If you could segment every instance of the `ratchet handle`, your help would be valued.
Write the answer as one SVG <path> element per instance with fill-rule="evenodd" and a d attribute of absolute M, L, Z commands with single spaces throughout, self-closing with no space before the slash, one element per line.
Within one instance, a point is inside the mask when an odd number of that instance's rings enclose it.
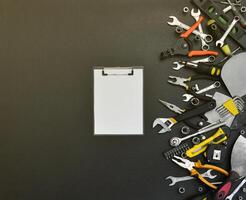
<path fill-rule="evenodd" d="M 191 51 L 188 53 L 188 57 L 200 56 L 204 56 L 211 55 L 218 56 L 219 53 L 215 51 L 210 51 L 206 50 L 204 51 L 200 50 L 198 51 Z"/>
<path fill-rule="evenodd" d="M 230 176 L 226 182 L 219 190 L 216 194 L 215 196 L 215 200 L 223 200 L 227 195 L 228 197 L 228 195 L 230 191 L 232 186 L 232 182 L 239 178 L 239 175 L 235 172 L 232 171 L 230 175 Z"/>
<path fill-rule="evenodd" d="M 190 27 L 185 33 L 181 34 L 181 37 L 184 38 L 188 38 L 191 33 L 195 30 L 204 19 L 204 17 L 202 16 L 200 16 L 199 20 Z"/>
<path fill-rule="evenodd" d="M 212 76 L 219 77 L 221 73 L 221 69 L 217 67 L 209 65 L 207 65 L 203 63 L 199 63 L 194 65 L 194 63 L 188 62 L 186 62 L 185 66 L 188 68 L 192 69 L 198 73 Z"/>
<path fill-rule="evenodd" d="M 216 101 L 212 99 L 212 100 L 208 101 L 210 102 L 204 103 L 204 104 L 193 109 L 189 110 L 185 112 L 181 115 L 176 116 L 175 119 L 176 121 L 181 122 L 179 121 L 184 121 L 191 118 L 198 116 L 215 108 L 216 106 Z"/>

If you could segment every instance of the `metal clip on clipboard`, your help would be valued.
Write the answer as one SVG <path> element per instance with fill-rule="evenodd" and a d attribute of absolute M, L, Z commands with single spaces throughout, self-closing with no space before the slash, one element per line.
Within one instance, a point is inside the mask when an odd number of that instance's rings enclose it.
<path fill-rule="evenodd" d="M 94 70 L 94 135 L 143 135 L 143 67 L 95 67 Z"/>

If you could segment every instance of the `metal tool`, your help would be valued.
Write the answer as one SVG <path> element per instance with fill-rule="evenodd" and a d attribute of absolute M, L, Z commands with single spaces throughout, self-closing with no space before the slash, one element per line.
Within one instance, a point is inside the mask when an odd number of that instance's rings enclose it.
<path fill-rule="evenodd" d="M 183 109 L 182 109 L 175 105 L 167 102 L 160 99 L 159 98 L 159 102 L 165 106 L 172 111 L 178 114 L 182 114 L 187 110 Z"/>
<path fill-rule="evenodd" d="M 222 69 L 221 76 L 222 79 L 231 95 L 232 96 L 236 96 L 243 97 L 245 94 L 246 96 L 246 86 L 245 88 L 246 82 L 246 77 L 245 79 L 246 70 L 245 66 L 246 60 L 246 52 L 244 52 L 233 56 L 225 63 Z"/>
<path fill-rule="evenodd" d="M 183 10 L 184 13 L 188 13 L 189 12 L 189 8 L 188 7 L 184 7 Z"/>
<path fill-rule="evenodd" d="M 243 186 L 246 182 L 246 178 L 245 177 L 242 181 L 230 195 L 225 198 L 225 200 L 231 200 L 236 194 Z"/>
<path fill-rule="evenodd" d="M 193 146 L 193 147 L 186 151 L 186 155 L 190 158 L 197 156 L 207 150 L 209 144 L 219 144 L 227 140 L 227 136 L 223 129 L 220 128 L 216 131 L 217 132 L 205 140 L 200 143 Z"/>
<path fill-rule="evenodd" d="M 169 18 L 173 21 L 169 22 L 166 22 L 170 25 L 173 26 L 177 26 L 184 29 L 185 30 L 189 30 L 191 27 L 181 22 L 176 18 L 178 17 L 173 16 L 169 16 Z M 198 30 L 194 30 L 192 33 L 199 36 L 201 38 L 208 43 L 211 42 L 212 42 L 213 39 L 212 36 L 204 33 L 199 32 Z"/>
<path fill-rule="evenodd" d="M 189 135 L 182 138 L 176 137 L 171 138 L 170 143 L 171 146 L 176 147 L 180 145 L 181 143 L 182 142 L 198 135 L 202 135 L 200 134 L 205 133 L 207 132 L 215 129 L 226 124 L 226 121 L 222 121 L 224 122 L 218 122 L 211 125 L 208 125 L 200 129 L 195 133 Z"/>
<path fill-rule="evenodd" d="M 243 130 L 238 138 L 234 144 L 231 155 L 231 174 L 230 178 L 221 188 L 217 193 L 216 196 L 216 200 L 221 200 L 225 198 L 229 193 L 232 185 L 232 182 L 240 177 L 242 177 L 246 176 L 246 151 L 241 151 L 244 149 L 246 149 L 246 144 L 245 131 Z"/>
<path fill-rule="evenodd" d="M 222 46 L 224 46 L 224 42 L 227 37 L 236 24 L 240 19 L 241 18 L 237 16 L 236 15 L 226 31 L 225 32 L 221 39 L 216 41 L 216 46 L 224 47 Z"/>
<path fill-rule="evenodd" d="M 201 59 L 189 61 L 192 63 L 198 64 L 199 63 L 211 63 L 215 61 L 215 57 L 213 56 L 211 56 Z M 185 67 L 185 63 L 182 61 L 178 61 L 180 62 L 173 62 L 173 64 L 177 66 L 173 67 L 174 70 L 179 70 L 184 67 Z"/>
<path fill-rule="evenodd" d="M 191 16 L 198 22 L 199 19 L 201 14 L 201 11 L 198 9 L 196 13 L 193 8 L 191 11 Z M 200 38 L 202 45 L 202 50 L 209 50 L 210 47 L 209 46 L 204 39 L 200 37 Z M 199 32 L 202 32 L 200 33 L 204 34 L 203 29 L 201 24 L 199 24 L 198 28 Z"/>
<path fill-rule="evenodd" d="M 158 124 L 161 128 L 162 129 L 158 132 L 161 133 L 165 133 L 171 131 L 171 128 L 176 124 L 181 121 L 183 121 L 189 119 L 198 115 L 204 114 L 206 112 L 215 108 L 216 106 L 216 102 L 212 99 L 210 99 L 210 101 L 204 104 L 193 109 L 187 111 L 180 115 L 174 117 L 166 118 L 158 118 L 154 120 L 153 124 L 153 128 L 155 128 Z"/>
<path fill-rule="evenodd" d="M 173 156 L 175 157 L 171 160 L 181 167 L 186 169 L 190 171 L 191 172 L 191 176 L 195 176 L 208 186 L 214 189 L 217 189 L 217 187 L 208 181 L 202 176 L 201 175 L 197 170 L 198 169 L 212 169 L 225 175 L 226 176 L 230 175 L 229 174 L 227 171 L 219 167 L 213 165 L 205 164 L 204 165 L 198 160 L 197 162 L 193 162 L 187 159 L 182 158 L 177 156 Z"/>
<path fill-rule="evenodd" d="M 176 183 L 186 181 L 195 179 L 196 178 L 192 176 L 176 177 L 172 176 L 168 176 L 167 178 L 166 176 L 166 180 L 171 180 L 171 184 L 170 182 L 169 186 L 174 186 Z M 202 174 L 200 175 L 205 178 L 213 179 L 217 177 L 217 175 L 212 175 L 212 169 L 210 169 L 208 170 Z"/>
<path fill-rule="evenodd" d="M 196 92 L 196 94 L 200 94 L 204 93 L 213 89 L 219 88 L 221 85 L 222 84 L 218 81 L 217 81 L 211 85 L 200 90 Z M 187 94 L 183 94 L 182 97 L 183 97 L 183 101 L 186 102 L 190 101 L 194 96 L 195 95 Z"/>
<path fill-rule="evenodd" d="M 168 160 L 171 158 L 173 158 L 173 156 L 178 155 L 176 156 L 186 157 L 186 154 L 185 154 L 188 149 L 189 149 L 189 145 L 186 143 L 185 143 L 181 145 L 168 151 L 169 152 L 163 152 L 164 157 Z"/>
<path fill-rule="evenodd" d="M 222 84 L 218 81 L 215 82 L 211 85 L 205 88 L 201 89 L 197 92 L 195 93 L 200 94 L 204 93 L 213 89 L 216 89 L 220 87 L 221 85 Z"/>
<path fill-rule="evenodd" d="M 180 194 L 184 194 L 186 190 L 185 189 L 184 187 L 179 187 L 179 189 L 178 190 Z"/>
<path fill-rule="evenodd" d="M 236 7 L 236 6 L 232 4 L 230 0 L 227 0 L 227 1 L 230 5 L 232 9 L 233 14 L 237 17 L 239 17 L 239 21 L 242 27 L 245 28 L 246 28 L 246 21 L 244 17 Z"/>

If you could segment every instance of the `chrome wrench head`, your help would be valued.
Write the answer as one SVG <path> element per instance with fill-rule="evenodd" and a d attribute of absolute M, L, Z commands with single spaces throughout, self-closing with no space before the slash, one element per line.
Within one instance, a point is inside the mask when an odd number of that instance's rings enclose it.
<path fill-rule="evenodd" d="M 192 99 L 190 98 L 193 98 L 193 95 L 189 94 L 184 94 L 182 95 L 183 99 L 184 102 L 188 102 Z"/>
<path fill-rule="evenodd" d="M 185 67 L 185 64 L 183 64 L 180 62 L 173 62 L 174 65 L 177 65 L 172 68 L 175 70 L 179 70 L 184 67 Z"/>
<path fill-rule="evenodd" d="M 153 123 L 153 128 L 154 128 L 159 125 L 159 126 L 163 127 L 162 128 L 158 133 L 162 134 L 163 133 L 171 131 L 171 128 L 175 123 L 170 120 L 172 119 L 164 118 L 157 118 Z"/>
<path fill-rule="evenodd" d="M 217 175 L 212 175 L 211 171 L 212 173 L 212 169 L 207 170 L 204 174 L 203 172 L 202 176 L 205 178 L 213 179 L 217 177 Z"/>
<path fill-rule="evenodd" d="M 169 18 L 173 21 L 170 22 L 166 22 L 170 25 L 173 26 L 177 26 L 181 27 L 180 24 L 181 24 L 179 20 L 178 21 L 177 17 L 173 16 L 169 16 Z"/>
<path fill-rule="evenodd" d="M 196 13 L 194 10 L 194 7 L 191 11 L 191 16 L 193 16 L 195 18 L 199 18 L 200 14 L 201 16 L 201 12 L 198 8 Z"/>

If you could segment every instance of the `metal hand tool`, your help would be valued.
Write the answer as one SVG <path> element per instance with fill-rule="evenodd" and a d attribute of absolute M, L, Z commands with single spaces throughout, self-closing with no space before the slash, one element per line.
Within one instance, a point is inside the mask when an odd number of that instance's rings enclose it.
<path fill-rule="evenodd" d="M 215 82 L 211 85 L 205 88 L 201 89 L 195 93 L 200 94 L 201 94 L 211 90 L 214 89 L 216 89 L 220 87 L 221 85 L 222 84 L 218 81 Z"/>
<path fill-rule="evenodd" d="M 210 63 L 215 61 L 215 57 L 213 56 L 211 56 L 201 59 L 189 61 L 196 64 L 201 63 L 206 63 L 210 62 Z M 174 70 L 179 70 L 184 67 L 185 67 L 185 63 L 182 62 L 184 61 L 181 61 L 177 62 L 173 62 L 173 64 L 177 66 L 173 67 Z"/>
<path fill-rule="evenodd" d="M 193 162 L 187 159 L 182 158 L 177 156 L 173 156 L 175 157 L 171 160 L 181 167 L 186 169 L 190 171 L 191 172 L 191 176 L 195 176 L 208 186 L 214 189 L 217 189 L 217 187 L 205 179 L 197 170 L 198 169 L 212 169 L 226 176 L 230 175 L 229 174 L 227 171 L 219 167 L 213 165 L 205 164 L 204 165 L 198 160 L 197 162 Z"/>
<path fill-rule="evenodd" d="M 171 184 L 170 182 L 169 186 L 174 186 L 176 183 L 185 181 L 190 180 L 192 180 L 196 178 L 192 176 L 176 177 L 172 176 L 168 176 L 167 178 L 166 176 L 166 180 L 171 180 Z M 212 169 L 207 170 L 205 173 L 201 174 L 201 176 L 205 178 L 213 179 L 217 177 L 217 175 L 212 175 L 211 173 Z"/>
<path fill-rule="evenodd" d="M 200 143 L 193 146 L 193 147 L 186 151 L 186 155 L 190 158 L 197 156 L 207 150 L 208 146 L 208 145 L 213 144 L 219 144 L 227 140 L 227 136 L 223 129 L 220 128 L 216 131 L 217 132 L 205 140 Z"/>
<path fill-rule="evenodd" d="M 176 155 L 179 156 L 183 157 L 185 156 L 186 158 L 186 154 L 185 154 L 188 149 L 189 149 L 189 145 L 186 143 L 183 144 L 166 152 L 163 152 L 164 157 L 168 160 L 172 158 L 174 158 L 172 157 Z"/>
<path fill-rule="evenodd" d="M 211 125 L 211 124 L 206 126 L 203 128 L 198 130 L 197 132 L 182 138 L 176 137 L 171 138 L 170 143 L 171 146 L 176 147 L 180 145 L 181 143 L 182 142 L 198 135 L 201 135 L 202 134 L 220 127 L 224 125 L 226 125 L 227 122 L 225 121 L 221 122 L 218 122 Z"/>
<path fill-rule="evenodd" d="M 227 0 L 227 1 L 230 5 L 232 9 L 232 11 L 235 16 L 239 17 L 239 21 L 242 27 L 245 28 L 246 28 L 246 21 L 244 17 L 236 7 L 236 6 L 232 4 L 230 0 Z"/>
<path fill-rule="evenodd" d="M 176 18 L 178 17 L 173 16 L 169 16 L 170 20 L 171 19 L 173 20 L 170 22 L 166 22 L 170 25 L 173 26 L 177 26 L 184 29 L 185 30 L 189 30 L 190 28 L 191 27 L 181 22 Z M 192 33 L 199 36 L 200 38 L 204 39 L 204 41 L 208 42 L 206 43 L 212 42 L 213 39 L 212 36 L 204 33 L 199 32 L 198 30 L 194 30 Z"/>
<path fill-rule="evenodd" d="M 237 16 L 236 15 L 226 31 L 225 32 L 221 39 L 216 41 L 216 46 L 224 47 L 222 46 L 224 46 L 224 42 L 227 37 L 236 24 L 240 19 L 241 18 Z"/>
<path fill-rule="evenodd" d="M 236 194 L 243 186 L 246 182 L 246 178 L 243 179 L 243 180 L 236 188 L 230 195 L 225 198 L 225 200 L 231 200 Z"/>
<path fill-rule="evenodd" d="M 220 3 L 226 5 L 230 5 L 228 2 L 224 1 L 220 1 Z M 231 3 L 235 6 L 241 6 L 243 4 L 239 3 Z"/>
<path fill-rule="evenodd" d="M 182 55 L 190 57 L 199 56 L 203 56 L 212 55 L 217 56 L 218 54 L 218 52 L 214 51 L 209 51 L 197 50 L 193 50 L 192 47 L 192 43 L 186 38 L 179 38 L 175 43 L 174 47 L 168 49 L 162 52 L 161 53 L 161 59 L 166 59 L 164 58 L 171 57 L 177 55 Z"/>
<path fill-rule="evenodd" d="M 165 106 L 172 111 L 178 114 L 182 114 L 187 110 L 183 109 L 182 109 L 175 105 L 159 99 L 159 102 Z"/>
<path fill-rule="evenodd" d="M 239 132 L 241 133 L 240 135 L 234 144 L 231 155 L 231 171 L 229 179 L 221 188 L 216 194 L 216 200 L 223 200 L 229 193 L 232 186 L 232 183 L 236 181 L 238 178 L 246 176 L 246 151 L 244 151 L 246 148 L 246 143 L 245 132 L 243 129 Z M 242 120 L 243 121 L 245 121 L 245 117 L 246 115 L 244 113 Z"/>
<path fill-rule="evenodd" d="M 196 92 L 196 94 L 200 94 L 204 93 L 213 89 L 219 88 L 221 85 L 222 84 L 218 81 L 217 81 L 211 85 L 200 90 Z M 183 97 L 183 101 L 186 102 L 190 101 L 194 96 L 190 94 L 183 94 L 182 97 Z"/>
<path fill-rule="evenodd" d="M 215 108 L 216 106 L 216 102 L 212 99 L 208 98 L 210 99 L 210 101 L 202 105 L 190 110 L 185 112 L 181 115 L 175 116 L 176 117 L 164 118 L 158 118 L 154 120 L 153 124 L 153 128 L 154 128 L 159 125 L 161 128 L 162 129 L 158 132 L 160 133 L 164 133 L 170 131 L 171 131 L 171 127 L 172 127 L 176 124 L 181 121 L 184 121 L 194 117 L 205 113 Z"/>
<path fill-rule="evenodd" d="M 202 17 L 201 15 L 196 22 L 197 23 L 195 23 L 185 32 L 181 34 L 181 37 L 184 38 L 188 38 L 193 31 L 196 30 L 196 29 L 201 23 L 204 19 L 203 15 Z"/>
<path fill-rule="evenodd" d="M 198 9 L 196 13 L 193 8 L 191 11 L 191 16 L 197 21 L 199 20 L 201 13 L 202 12 Z M 199 38 L 201 39 L 202 46 L 202 50 L 209 50 L 210 47 L 209 46 L 203 38 Z M 202 26 L 203 25 L 199 24 L 198 29 L 201 33 L 204 33 L 203 30 Z"/>

